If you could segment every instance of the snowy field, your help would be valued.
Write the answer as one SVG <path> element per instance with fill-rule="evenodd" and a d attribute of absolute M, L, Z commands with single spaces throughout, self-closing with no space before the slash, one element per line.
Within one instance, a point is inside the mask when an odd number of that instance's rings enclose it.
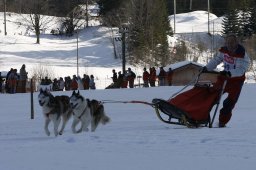
<path fill-rule="evenodd" d="M 46 136 L 43 128 L 44 120 L 41 109 L 37 101 L 38 92 L 34 94 L 35 119 L 30 119 L 30 94 L 18 94 L 12 95 L 0 94 L 0 103 L 2 103 L 0 125 L 0 170 L 43 170 L 47 169 L 52 170 L 68 170 L 72 169 L 81 170 L 87 169 L 94 170 L 116 170 L 120 169 L 125 170 L 171 169 L 180 170 L 206 170 L 227 169 L 238 170 L 251 169 L 255 168 L 256 163 L 256 137 L 255 132 L 256 126 L 255 122 L 256 118 L 255 112 L 256 108 L 254 98 L 256 87 L 254 84 L 245 84 L 239 101 L 234 110 L 232 119 L 226 128 L 210 128 L 189 129 L 182 126 L 165 124 L 158 119 L 153 108 L 147 105 L 139 104 L 105 103 L 106 114 L 111 117 L 111 122 L 104 126 L 100 125 L 95 133 L 89 132 L 78 134 L 72 134 L 71 127 L 71 121 L 69 121 L 62 136 L 53 137 L 52 126 L 50 126 L 51 133 L 50 137 Z M 123 101 L 138 100 L 150 102 L 154 98 L 159 98 L 168 99 L 173 93 L 178 91 L 182 87 L 157 87 L 155 88 L 148 88 L 112 90 L 80 91 L 84 96 L 91 99 Z M 55 92 L 54 95 L 63 94 L 71 95 L 71 92 Z M 217 116 L 214 125 L 218 123 Z"/>

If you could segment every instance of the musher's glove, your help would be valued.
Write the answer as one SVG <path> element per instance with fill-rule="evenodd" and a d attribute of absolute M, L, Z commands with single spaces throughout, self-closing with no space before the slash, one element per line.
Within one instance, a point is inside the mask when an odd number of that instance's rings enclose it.
<path fill-rule="evenodd" d="M 220 75 L 230 78 L 228 77 L 231 77 L 231 73 L 228 71 L 220 71 Z"/>
<path fill-rule="evenodd" d="M 201 70 L 202 73 L 208 72 L 207 67 L 205 65 Z"/>

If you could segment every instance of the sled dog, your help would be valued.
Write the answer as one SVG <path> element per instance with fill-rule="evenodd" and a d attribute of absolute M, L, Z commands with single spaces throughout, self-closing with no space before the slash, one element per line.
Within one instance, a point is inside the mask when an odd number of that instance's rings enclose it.
<path fill-rule="evenodd" d="M 49 91 L 41 89 L 39 94 L 38 96 L 38 100 L 39 104 L 42 108 L 42 111 L 44 115 L 45 119 L 44 129 L 46 134 L 46 135 L 50 136 L 50 132 L 48 128 L 49 124 L 52 120 L 53 123 L 54 131 L 55 136 L 60 135 L 62 135 L 63 132 L 67 122 L 70 118 L 73 112 L 69 102 L 69 97 L 64 95 L 54 97 Z M 58 133 L 58 128 L 60 124 L 60 123 L 62 119 L 62 126 L 59 132 Z"/>
<path fill-rule="evenodd" d="M 110 121 L 110 119 L 105 113 L 103 104 L 96 100 L 92 100 L 86 99 L 78 92 L 73 91 L 73 92 L 70 98 L 70 103 L 73 110 L 73 115 L 72 132 L 75 133 L 79 133 L 83 131 L 88 131 L 88 126 L 91 125 L 91 130 L 93 133 L 96 129 L 99 123 L 101 123 L 104 125 Z M 81 121 L 81 126 L 77 131 L 76 127 Z"/>

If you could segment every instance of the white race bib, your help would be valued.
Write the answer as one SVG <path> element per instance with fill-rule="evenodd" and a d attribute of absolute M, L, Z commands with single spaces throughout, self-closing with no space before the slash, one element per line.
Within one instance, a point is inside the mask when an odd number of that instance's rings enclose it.
<path fill-rule="evenodd" d="M 224 70 L 228 71 L 232 69 L 235 69 L 236 67 L 235 61 L 234 57 L 227 55 L 229 54 L 224 54 L 224 62 L 223 60 L 224 64 Z"/>

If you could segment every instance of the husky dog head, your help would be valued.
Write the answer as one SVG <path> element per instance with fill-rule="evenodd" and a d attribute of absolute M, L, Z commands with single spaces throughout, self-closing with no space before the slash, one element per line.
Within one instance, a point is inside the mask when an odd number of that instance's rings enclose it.
<path fill-rule="evenodd" d="M 46 90 L 44 90 L 40 89 L 40 92 L 38 96 L 38 101 L 40 106 L 44 106 L 50 103 L 54 100 L 54 98 L 52 94 Z"/>
<path fill-rule="evenodd" d="M 83 96 L 80 95 L 79 91 L 76 93 L 75 89 L 70 97 L 70 104 L 72 108 L 72 109 L 76 109 L 77 108 L 83 103 L 84 105 L 84 100 L 85 100 Z"/>

